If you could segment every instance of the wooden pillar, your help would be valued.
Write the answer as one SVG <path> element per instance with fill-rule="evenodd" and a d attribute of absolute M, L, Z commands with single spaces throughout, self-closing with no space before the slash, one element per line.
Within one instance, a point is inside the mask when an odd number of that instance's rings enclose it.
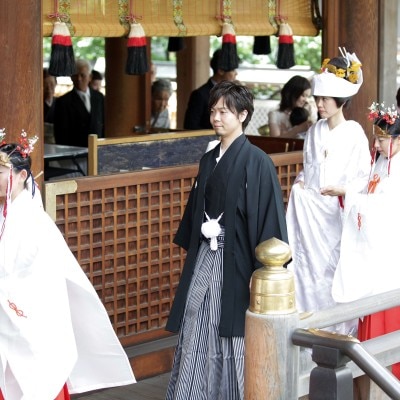
<path fill-rule="evenodd" d="M 293 345 L 291 338 L 293 331 L 298 327 L 299 315 L 295 307 L 295 293 L 293 273 L 282 266 L 291 258 L 291 251 L 287 244 L 275 238 L 271 238 L 257 246 L 255 250 L 257 260 L 265 266 L 253 272 L 251 283 L 250 305 L 246 313 L 245 336 L 244 396 L 245 399 L 258 400 L 266 399 L 270 400 L 293 399 L 298 399 L 299 357 L 299 347 Z"/>
<path fill-rule="evenodd" d="M 377 51 L 380 72 L 378 80 L 379 101 L 384 101 L 387 106 L 396 105 L 397 81 L 397 48 L 398 26 L 398 8 L 399 4 L 398 0 L 386 0 L 384 1 L 380 1 L 380 17 L 379 22 L 380 24 L 379 51 Z"/>
<path fill-rule="evenodd" d="M 125 68 L 127 57 L 126 38 L 107 38 L 105 42 L 106 66 L 105 74 L 107 87 L 106 86 L 105 109 L 105 137 L 117 137 L 133 135 L 133 127 L 138 125 L 143 126 L 150 126 L 150 101 L 151 97 L 150 88 L 150 73 L 134 76 L 125 74 Z"/>
<path fill-rule="evenodd" d="M 18 141 L 22 128 L 31 136 L 37 135 L 41 139 L 35 144 L 35 149 L 31 156 L 33 162 L 32 171 L 35 176 L 43 169 L 43 115 L 42 74 L 42 42 L 41 1 L 33 0 L 25 0 L 18 6 L 15 2 L 7 0 L 0 0 L 0 46 L 1 50 L 0 65 L 1 84 L 0 97 L 0 127 L 6 129 L 7 135 L 7 142 L 13 142 Z"/>
<path fill-rule="evenodd" d="M 209 36 L 202 36 L 198 37 L 189 37 L 185 38 L 185 48 L 177 53 L 177 128 L 182 130 L 183 126 L 184 116 L 191 91 L 204 84 L 210 78 L 210 43 L 209 45 L 210 40 Z"/>
<path fill-rule="evenodd" d="M 362 126 L 370 139 L 371 125 L 367 118 L 368 108 L 371 103 L 379 97 L 379 80 L 384 78 L 380 69 L 380 45 L 379 37 L 380 25 L 379 21 L 380 1 L 372 0 L 354 0 L 350 2 L 346 0 L 323 0 L 323 41 L 322 58 L 328 57 L 330 58 L 340 55 L 338 47 L 345 47 L 347 51 L 356 53 L 363 65 L 363 72 L 364 82 L 358 94 L 354 96 L 349 109 L 345 111 L 346 118 L 358 121 Z"/>

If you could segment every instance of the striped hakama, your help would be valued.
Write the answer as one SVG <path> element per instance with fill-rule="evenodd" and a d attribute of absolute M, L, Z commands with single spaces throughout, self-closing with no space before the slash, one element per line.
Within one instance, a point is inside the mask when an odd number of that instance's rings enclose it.
<path fill-rule="evenodd" d="M 244 337 L 219 337 L 219 326 L 221 307 L 222 273 L 224 237 L 222 233 L 218 238 L 218 249 L 214 251 L 210 249 L 209 241 L 203 240 L 199 248 L 192 280 L 190 286 L 184 315 L 175 352 L 174 363 L 167 391 L 166 400 L 244 400 Z"/>

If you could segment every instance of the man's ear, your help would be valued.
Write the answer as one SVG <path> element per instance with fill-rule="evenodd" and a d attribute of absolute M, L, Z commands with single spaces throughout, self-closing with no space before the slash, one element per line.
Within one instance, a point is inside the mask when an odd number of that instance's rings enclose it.
<path fill-rule="evenodd" d="M 239 120 L 242 124 L 244 122 L 248 114 L 248 111 L 247 110 L 243 110 L 239 115 Z"/>

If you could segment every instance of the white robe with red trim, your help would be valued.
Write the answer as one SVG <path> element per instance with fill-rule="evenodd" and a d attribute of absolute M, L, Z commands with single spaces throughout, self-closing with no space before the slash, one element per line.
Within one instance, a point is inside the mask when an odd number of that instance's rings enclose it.
<path fill-rule="evenodd" d="M 0 240 L 0 388 L 6 400 L 53 400 L 67 381 L 69 392 L 74 393 L 134 383 L 135 379 L 128 359 L 113 329 L 106 311 L 92 285 L 69 249 L 61 233 L 49 216 L 38 204 L 27 190 L 23 190 L 9 206 L 3 235 Z"/>
<path fill-rule="evenodd" d="M 373 193 L 367 194 L 367 185 L 362 192 L 355 190 L 347 190 L 340 258 L 334 277 L 332 291 L 333 298 L 338 302 L 348 302 L 369 296 L 400 288 L 399 241 L 400 214 L 398 209 L 400 202 L 400 154 L 398 153 L 391 159 L 390 172 L 388 176 L 388 161 L 384 156 L 380 156 L 371 175 L 372 180 L 380 177 Z"/>
<path fill-rule="evenodd" d="M 361 126 L 356 121 L 345 121 L 333 129 L 329 129 L 327 120 L 323 119 L 314 124 L 307 133 L 303 150 L 303 160 L 304 168 L 297 180 L 304 182 L 304 188 L 298 183 L 294 184 L 291 191 L 286 217 L 289 241 L 293 259 L 287 268 L 293 271 L 295 277 L 296 305 L 299 312 L 316 311 L 334 306 L 335 302 L 332 297 L 331 290 L 333 277 L 339 257 L 340 243 L 342 228 L 342 210 L 337 196 L 324 196 L 319 193 L 321 188 L 330 185 L 346 187 L 350 185 L 357 186 L 361 189 L 365 185 L 370 169 L 370 155 L 368 141 Z"/>

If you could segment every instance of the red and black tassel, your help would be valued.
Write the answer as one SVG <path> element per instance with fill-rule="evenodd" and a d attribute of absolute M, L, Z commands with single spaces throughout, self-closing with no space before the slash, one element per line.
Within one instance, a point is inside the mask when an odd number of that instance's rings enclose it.
<path fill-rule="evenodd" d="M 169 37 L 167 51 L 170 52 L 177 52 L 182 50 L 185 49 L 185 45 L 184 38 L 182 37 Z"/>
<path fill-rule="evenodd" d="M 222 28 L 222 43 L 220 63 L 219 68 L 225 71 L 231 71 L 239 67 L 239 58 L 237 54 L 236 37 L 234 29 L 232 24 L 224 21 Z"/>
<path fill-rule="evenodd" d="M 149 64 L 147 58 L 147 43 L 144 31 L 142 25 L 139 23 L 135 22 L 130 24 L 130 29 L 127 46 L 128 48 L 128 56 L 126 66 L 126 73 L 130 75 L 141 75 L 146 73 L 149 69 Z"/>
<path fill-rule="evenodd" d="M 49 74 L 57 77 L 60 76 L 72 76 L 76 71 L 75 61 L 70 33 L 68 27 L 65 22 L 55 21 L 52 36 L 52 45 L 50 62 L 48 70 Z"/>
<path fill-rule="evenodd" d="M 287 22 L 281 21 L 279 28 L 278 52 L 277 61 L 277 67 L 280 69 L 289 69 L 295 65 L 294 48 L 293 32 L 290 26 Z"/>
<path fill-rule="evenodd" d="M 253 54 L 258 55 L 267 55 L 271 53 L 271 51 L 270 36 L 256 36 L 254 37 L 253 50 Z"/>

